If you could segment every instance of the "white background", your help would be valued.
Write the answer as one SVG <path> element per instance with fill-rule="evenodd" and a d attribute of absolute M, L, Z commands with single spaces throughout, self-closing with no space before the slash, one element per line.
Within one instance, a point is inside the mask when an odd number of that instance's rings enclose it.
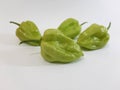
<path fill-rule="evenodd" d="M 120 90 L 120 34 L 120 0 L 0 0 L 0 90 Z M 103 48 L 98 50 L 92 51 L 84 51 L 84 56 L 79 61 L 68 64 L 54 64 L 46 62 L 40 55 L 40 47 L 34 47 L 23 44 L 24 45 L 18 45 L 19 41 L 15 34 L 17 26 L 9 23 L 9 21 L 15 21 L 20 22 L 30 20 L 35 22 L 39 28 L 42 35 L 44 31 L 49 28 L 57 28 L 62 21 L 70 17 L 76 18 L 81 23 L 87 20 L 88 24 L 84 25 L 83 29 L 93 23 L 101 24 L 107 26 L 110 21 L 113 23 L 109 31 L 110 36 L 110 40 L 107 45 Z"/>

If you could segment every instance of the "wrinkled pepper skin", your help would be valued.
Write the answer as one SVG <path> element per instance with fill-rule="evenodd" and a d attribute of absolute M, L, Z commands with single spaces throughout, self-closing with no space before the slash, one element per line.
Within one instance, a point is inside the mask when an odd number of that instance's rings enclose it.
<path fill-rule="evenodd" d="M 77 43 L 82 47 L 86 49 L 92 50 L 99 49 L 105 46 L 107 43 L 110 37 L 108 33 L 108 29 L 105 27 L 101 25 L 95 24 L 93 24 L 86 29 L 86 30 L 81 33 L 78 39 Z"/>
<path fill-rule="evenodd" d="M 41 35 L 38 28 L 35 24 L 34 22 L 30 21 L 24 21 L 26 22 L 21 22 L 23 23 L 19 24 L 15 22 L 10 22 L 16 24 L 19 26 L 16 30 L 16 36 L 22 41 L 20 42 L 24 42 L 30 45 L 35 46 L 39 46 L 40 45 Z"/>
<path fill-rule="evenodd" d="M 67 18 L 69 19 L 64 20 L 60 25 L 58 28 L 58 30 L 59 30 L 65 35 L 73 39 L 79 34 L 81 30 L 81 26 L 77 20 L 72 18 Z"/>
<path fill-rule="evenodd" d="M 73 41 L 73 40 L 66 36 L 58 30 L 54 29 L 49 29 L 45 31 L 41 42 L 41 53 L 44 59 L 49 62 L 58 63 L 67 63 L 72 62 L 79 58 L 79 57 L 83 56 L 83 54 L 78 44 Z"/>

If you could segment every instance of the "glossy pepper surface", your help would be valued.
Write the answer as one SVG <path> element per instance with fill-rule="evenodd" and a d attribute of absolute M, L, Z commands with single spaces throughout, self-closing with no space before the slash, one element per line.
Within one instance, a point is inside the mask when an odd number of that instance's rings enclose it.
<path fill-rule="evenodd" d="M 99 49 L 105 46 L 107 43 L 110 37 L 108 33 L 108 29 L 110 28 L 111 23 L 110 23 L 108 28 L 104 27 L 103 25 L 93 24 L 86 29 L 86 30 L 81 33 L 78 39 L 77 43 L 82 47 L 86 49 L 95 50 L 95 49 Z"/>
<path fill-rule="evenodd" d="M 78 44 L 73 41 L 73 40 L 66 36 L 58 30 L 54 29 L 49 29 L 45 31 L 41 42 L 41 53 L 44 59 L 48 61 L 49 62 L 53 62 L 64 63 L 68 63 L 74 61 L 80 57 L 84 55 L 83 54 Z"/>
<path fill-rule="evenodd" d="M 40 45 L 41 35 L 38 28 L 35 23 L 31 21 L 27 21 L 23 22 L 20 24 L 19 24 L 15 22 L 11 22 L 13 21 L 9 22 L 15 24 L 19 26 L 16 30 L 16 35 L 21 41 L 21 43 L 26 43 L 30 45 L 37 46 L 39 46 Z"/>
<path fill-rule="evenodd" d="M 58 26 L 58 30 L 59 30 L 65 35 L 73 39 L 74 38 L 79 34 L 81 30 L 81 26 L 77 20 L 73 18 L 69 18 L 65 20 L 60 24 L 59 28 Z"/>

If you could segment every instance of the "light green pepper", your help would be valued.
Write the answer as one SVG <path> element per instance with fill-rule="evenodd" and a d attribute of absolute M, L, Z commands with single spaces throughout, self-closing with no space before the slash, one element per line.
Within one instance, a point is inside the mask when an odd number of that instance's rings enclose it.
<path fill-rule="evenodd" d="M 40 45 L 41 35 L 38 28 L 35 24 L 34 22 L 30 21 L 26 21 L 21 23 L 21 24 L 11 21 L 10 23 L 11 23 L 15 24 L 19 26 L 16 30 L 16 35 L 21 41 L 21 43 L 26 43 L 30 45 L 37 46 L 39 46 Z"/>
<path fill-rule="evenodd" d="M 80 57 L 84 55 L 83 54 L 78 44 L 73 41 L 73 40 L 66 36 L 58 30 L 54 29 L 49 29 L 45 31 L 41 42 L 41 53 L 44 59 L 48 61 L 49 62 L 55 62 L 64 63 L 68 63 L 74 61 Z"/>
<path fill-rule="evenodd" d="M 64 20 L 60 25 L 58 28 L 58 30 L 59 30 L 65 35 L 73 39 L 79 34 L 81 30 L 81 26 L 77 20 L 72 18 L 67 18 L 69 19 Z"/>
<path fill-rule="evenodd" d="M 110 28 L 111 24 L 110 22 L 109 25 L 107 28 L 102 25 L 94 24 L 93 24 L 86 29 L 86 30 L 81 33 L 78 39 L 77 43 L 82 47 L 86 49 L 95 50 L 95 49 L 99 49 L 105 46 L 107 43 L 110 37 L 108 33 L 108 29 Z"/>

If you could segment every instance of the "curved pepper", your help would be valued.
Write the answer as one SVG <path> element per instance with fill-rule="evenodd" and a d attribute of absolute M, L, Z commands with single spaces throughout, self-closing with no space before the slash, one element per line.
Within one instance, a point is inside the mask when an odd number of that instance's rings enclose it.
<path fill-rule="evenodd" d="M 81 26 L 77 20 L 72 18 L 67 18 L 69 19 L 64 20 L 60 25 L 58 28 L 58 30 L 59 30 L 65 35 L 73 39 L 74 38 L 79 34 L 81 30 Z"/>
<path fill-rule="evenodd" d="M 99 49 L 105 46 L 107 43 L 110 37 L 108 33 L 108 29 L 110 28 L 111 23 L 109 23 L 109 26 L 107 28 L 101 25 L 95 24 L 93 24 L 86 29 L 86 30 L 81 33 L 78 39 L 77 43 L 82 47 L 86 49 L 95 50 L 95 49 Z"/>
<path fill-rule="evenodd" d="M 64 63 L 68 63 L 74 61 L 80 57 L 84 55 L 83 54 L 78 44 L 73 41 L 73 40 L 66 36 L 58 30 L 54 29 L 49 29 L 45 31 L 41 42 L 41 53 L 44 59 L 48 61 L 49 62 L 55 62 Z"/>
<path fill-rule="evenodd" d="M 11 21 L 10 23 L 11 23 L 15 24 L 19 26 L 16 30 L 16 36 L 21 40 L 20 45 L 22 43 L 26 43 L 30 45 L 37 46 L 39 46 L 40 45 L 41 35 L 38 28 L 35 24 L 34 22 L 30 21 L 26 21 L 21 23 L 21 24 Z"/>

